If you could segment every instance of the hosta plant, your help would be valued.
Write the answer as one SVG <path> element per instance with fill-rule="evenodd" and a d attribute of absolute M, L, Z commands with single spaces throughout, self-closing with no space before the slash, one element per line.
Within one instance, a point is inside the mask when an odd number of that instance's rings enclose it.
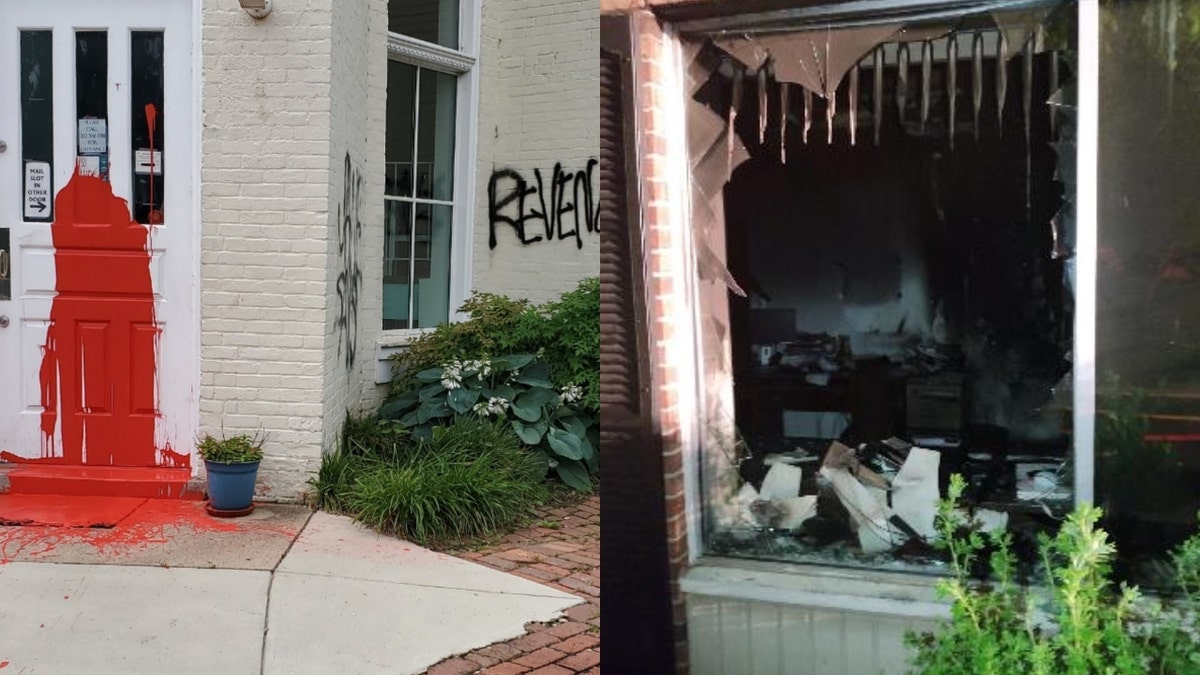
<path fill-rule="evenodd" d="M 395 420 L 410 430 L 414 439 L 430 438 L 435 428 L 450 426 L 462 415 L 507 421 L 518 438 L 533 451 L 548 469 L 552 469 L 564 483 L 582 491 L 590 488 L 590 475 L 598 470 L 598 427 L 596 419 L 584 409 L 585 392 L 581 386 L 569 385 L 556 390 L 550 379 L 550 369 L 540 358 L 528 354 L 518 354 L 489 359 L 455 360 L 417 373 L 414 377 L 417 387 L 401 393 L 383 406 L 380 412 L 382 418 Z"/>

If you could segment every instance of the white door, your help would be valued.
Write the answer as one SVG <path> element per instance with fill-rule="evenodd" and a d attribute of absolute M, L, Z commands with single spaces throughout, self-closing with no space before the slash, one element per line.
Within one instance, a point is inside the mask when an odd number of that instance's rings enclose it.
<path fill-rule="evenodd" d="M 189 465 L 198 419 L 198 225 L 193 198 L 195 120 L 191 0 L 41 0 L 37 2 L 0 2 L 0 239 L 0 458 L 10 461 L 122 466 Z"/>

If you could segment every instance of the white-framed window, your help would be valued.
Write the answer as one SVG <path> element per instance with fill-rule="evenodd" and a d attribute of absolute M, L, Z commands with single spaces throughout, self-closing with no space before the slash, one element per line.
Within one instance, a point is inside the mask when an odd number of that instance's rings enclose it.
<path fill-rule="evenodd" d="M 478 82 L 477 61 L 480 14 L 477 0 L 395 0 L 389 3 L 385 169 L 385 232 L 383 257 L 383 330 L 388 331 L 426 329 L 450 319 L 467 294 L 471 272 L 471 208 Z"/>

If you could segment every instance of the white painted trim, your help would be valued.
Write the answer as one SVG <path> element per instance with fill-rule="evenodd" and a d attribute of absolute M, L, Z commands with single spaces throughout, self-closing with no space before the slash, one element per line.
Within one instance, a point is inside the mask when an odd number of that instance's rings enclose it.
<path fill-rule="evenodd" d="M 187 427 L 200 434 L 200 406 L 203 356 L 202 339 L 203 308 L 201 290 L 203 241 L 202 196 L 203 137 L 204 122 L 203 115 L 203 11 L 204 0 L 192 0 L 192 52 L 191 56 L 192 72 L 192 150 L 190 182 L 194 197 L 191 206 L 193 227 L 192 242 L 195 253 L 190 262 L 190 298 L 195 310 L 193 314 L 194 322 L 189 332 L 194 342 L 192 349 L 196 357 L 194 363 L 188 370 L 193 384 L 192 399 L 194 403 L 188 410 Z M 199 475 L 201 461 L 193 462 L 193 476 Z"/>
<path fill-rule="evenodd" d="M 384 200 L 403 203 L 436 205 L 453 207 L 456 204 L 451 200 L 441 200 L 391 195 L 384 195 Z"/>
<path fill-rule="evenodd" d="M 405 35 L 389 32 L 388 37 L 388 59 L 396 60 L 454 75 L 465 74 L 475 66 L 475 58 L 467 53 L 431 43 Z"/>
<path fill-rule="evenodd" d="M 457 93 L 454 201 L 457 205 L 454 212 L 450 254 L 451 276 L 449 294 L 449 321 L 464 321 L 468 316 L 458 310 L 470 295 L 473 281 L 473 266 L 474 228 L 479 101 L 480 68 L 473 67 L 459 78 Z M 466 53 L 476 60 L 479 56 L 482 19 L 482 0 L 462 0 L 460 15 L 460 39 Z"/>
<path fill-rule="evenodd" d="M 868 570 L 829 568 L 770 562 L 706 558 L 688 570 L 680 580 L 680 588 L 685 593 L 694 595 L 895 617 L 941 620 L 949 617 L 950 604 L 937 598 L 935 588 L 937 577 L 900 574 Z"/>
<path fill-rule="evenodd" d="M 1075 331 L 1073 351 L 1073 430 L 1075 463 L 1074 486 L 1076 504 L 1094 501 L 1094 440 L 1096 396 L 1096 352 L 1098 221 L 1097 198 L 1098 180 L 1099 88 L 1100 29 L 1098 0 L 1078 0 L 1078 72 L 1076 194 L 1077 231 L 1075 257 Z"/>

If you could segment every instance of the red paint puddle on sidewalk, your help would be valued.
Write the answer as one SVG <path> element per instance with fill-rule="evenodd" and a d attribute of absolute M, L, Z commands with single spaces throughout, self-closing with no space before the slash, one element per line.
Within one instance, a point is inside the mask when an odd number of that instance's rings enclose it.
<path fill-rule="evenodd" d="M 78 170 L 56 197 L 52 233 L 56 271 L 56 288 L 40 371 L 42 414 L 42 459 L 58 459 L 70 464 L 153 466 L 159 462 L 154 436 L 158 413 L 155 381 L 160 330 L 155 317 L 148 228 L 132 220 L 126 202 L 113 194 L 110 184 L 100 178 L 79 175 Z M 56 427 L 61 436 L 61 455 L 56 449 Z"/>
<path fill-rule="evenodd" d="M 61 527 L 76 528 L 112 527 L 129 515 L 146 500 L 139 498 L 61 496 L 53 495 L 0 494 L 0 525 Z"/>
<path fill-rule="evenodd" d="M 140 550 L 167 543 L 181 530 L 203 533 L 250 533 L 274 535 L 283 538 L 294 539 L 299 533 L 299 528 L 250 518 L 240 519 L 217 519 L 204 512 L 205 502 L 192 500 L 170 500 L 150 499 L 114 527 L 107 529 L 100 529 L 0 526 L 0 565 L 19 558 L 38 558 L 53 553 L 57 547 L 69 545 L 89 546 L 102 554 L 118 557 Z"/>

